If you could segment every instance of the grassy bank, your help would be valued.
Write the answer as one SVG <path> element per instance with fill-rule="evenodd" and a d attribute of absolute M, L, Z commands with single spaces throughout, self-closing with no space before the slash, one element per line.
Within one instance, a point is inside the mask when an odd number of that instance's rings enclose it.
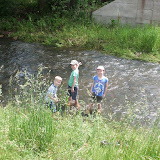
<path fill-rule="evenodd" d="M 160 130 L 157 128 L 144 128 L 142 127 L 137 129 L 131 128 L 128 126 L 123 126 L 118 122 L 110 122 L 103 118 L 99 116 L 95 118 L 87 118 L 85 121 L 80 115 L 76 115 L 61 117 L 63 116 L 57 116 L 59 120 L 54 120 L 49 110 L 45 109 L 25 109 L 13 107 L 8 105 L 6 108 L 0 108 L 0 154 L 0 159 L 64 159 L 68 160 L 77 159 L 84 159 L 88 160 L 91 159 L 95 160 L 110 159 L 123 159 L 127 160 L 134 159 L 146 159 L 151 160 L 160 159 L 160 135 L 159 137 Z"/>
<path fill-rule="evenodd" d="M 52 83 L 47 81 L 47 75 L 43 76 L 43 70 L 40 68 L 39 72 L 35 75 L 30 75 L 27 71 L 18 73 L 10 82 L 10 91 L 13 95 L 6 107 L 0 107 L 0 159 L 54 159 L 71 160 L 75 159 L 82 160 L 103 160 L 123 159 L 127 160 L 134 159 L 141 159 L 156 160 L 160 159 L 160 137 L 159 118 L 157 115 L 157 119 L 153 125 L 148 127 L 142 126 L 141 123 L 132 123 L 136 117 L 134 107 L 128 108 L 128 110 L 125 117 L 119 121 L 114 120 L 112 114 L 106 118 L 99 115 L 84 117 L 81 116 L 81 112 L 72 112 L 71 115 L 67 106 L 65 113 L 60 109 L 57 115 L 57 119 L 54 119 L 50 110 L 46 106 L 44 102 L 44 97 L 49 84 Z M 58 95 L 60 104 L 60 108 L 67 103 L 67 98 L 63 86 L 58 91 Z M 20 83 L 19 88 L 15 83 L 19 84 L 20 74 L 24 76 L 24 81 Z"/>
<path fill-rule="evenodd" d="M 141 60 L 160 63 L 160 28 L 151 26 L 139 26 L 135 27 L 127 26 L 122 26 L 116 22 L 112 22 L 109 26 L 104 26 L 96 24 L 92 21 L 88 20 L 84 20 L 74 21 L 68 18 L 54 18 L 50 16 L 45 16 L 41 18 L 32 16 L 28 16 L 28 20 L 18 20 L 14 18 L 1 19 L 0 28 L 1 32 L 6 31 L 2 33 L 7 33 L 9 37 L 11 37 L 29 42 L 38 42 L 47 45 L 52 45 L 57 47 L 78 48 L 92 50 L 99 50 L 106 54 L 115 55 L 124 58 Z"/>

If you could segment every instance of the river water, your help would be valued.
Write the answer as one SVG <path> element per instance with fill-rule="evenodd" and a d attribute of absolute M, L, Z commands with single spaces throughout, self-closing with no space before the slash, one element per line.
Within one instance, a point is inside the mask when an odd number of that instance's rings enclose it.
<path fill-rule="evenodd" d="M 51 70 L 51 75 L 50 79 L 53 79 L 55 75 L 60 75 L 63 79 L 64 87 L 67 88 L 67 84 L 71 71 L 70 65 L 69 64 L 72 59 L 75 59 L 82 62 L 83 65 L 79 68 L 80 72 L 79 85 L 79 99 L 84 100 L 88 105 L 89 101 L 89 97 L 87 93 L 87 89 L 90 90 L 91 85 L 92 81 L 92 77 L 96 74 L 96 69 L 98 65 L 103 65 L 105 68 L 105 76 L 107 76 L 109 80 L 108 92 L 104 100 L 102 105 L 104 109 L 104 116 L 111 112 L 114 116 L 125 114 L 129 107 L 136 107 L 135 112 L 138 117 L 147 117 L 147 119 L 155 120 L 157 116 L 160 109 L 160 64 L 156 64 L 144 62 L 133 60 L 129 60 L 118 58 L 113 56 L 105 55 L 97 51 L 82 51 L 62 49 L 61 50 L 50 46 L 45 46 L 35 43 L 27 43 L 20 41 L 15 41 L 8 39 L 0 39 L 0 83 L 2 86 L 2 99 L 4 102 L 8 95 L 8 86 L 10 75 L 14 76 L 18 70 L 23 70 L 27 69 L 31 73 L 35 73 L 40 65 L 48 67 L 48 70 Z"/>

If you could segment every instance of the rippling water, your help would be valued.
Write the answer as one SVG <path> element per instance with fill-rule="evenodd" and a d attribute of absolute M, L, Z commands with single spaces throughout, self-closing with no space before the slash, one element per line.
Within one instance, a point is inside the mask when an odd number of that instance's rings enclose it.
<path fill-rule="evenodd" d="M 51 71 L 51 78 L 52 80 L 56 74 L 62 76 L 64 85 L 67 89 L 67 84 L 71 71 L 70 65 L 69 64 L 72 59 L 76 59 L 84 64 L 80 68 L 80 74 L 79 85 L 80 89 L 79 94 L 79 99 L 83 100 L 87 103 L 89 103 L 89 97 L 86 92 L 88 88 L 90 90 L 92 81 L 92 77 L 96 74 L 96 69 L 98 65 L 105 65 L 105 76 L 107 76 L 109 80 L 108 92 L 105 99 L 104 98 L 103 106 L 105 113 L 111 112 L 115 114 L 121 114 L 125 113 L 129 104 L 137 104 L 134 106 L 140 106 L 137 108 L 137 112 L 141 111 L 143 106 L 146 111 L 145 117 L 146 116 L 154 120 L 160 107 L 160 64 L 156 64 L 132 60 L 128 60 L 106 55 L 103 54 L 97 51 L 87 51 L 65 50 L 60 50 L 53 47 L 43 46 L 39 44 L 33 43 L 26 43 L 19 41 L 14 41 L 7 39 L 0 39 L 0 84 L 2 84 L 3 98 L 7 97 L 8 93 L 8 85 L 10 76 L 13 75 L 14 76 L 18 70 L 23 70 L 27 69 L 31 73 L 37 72 L 39 66 L 42 65 L 49 68 L 47 69 Z"/>

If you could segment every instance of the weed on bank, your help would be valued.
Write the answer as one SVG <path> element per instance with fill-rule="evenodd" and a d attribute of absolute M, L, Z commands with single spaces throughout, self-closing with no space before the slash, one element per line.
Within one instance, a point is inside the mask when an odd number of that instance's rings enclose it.
<path fill-rule="evenodd" d="M 96 160 L 107 159 L 160 159 L 160 141 L 159 128 L 152 127 L 150 128 L 141 127 L 137 128 L 132 128 L 128 126 L 123 126 L 118 122 L 114 121 L 110 122 L 102 117 L 97 115 L 96 118 L 83 118 L 80 114 L 76 115 L 64 115 L 66 116 L 57 115 L 58 120 L 54 120 L 50 110 L 44 109 L 26 109 L 14 107 L 12 105 L 8 105 L 8 106 L 4 108 L 0 108 L 0 130 L 0 142 L 1 140 L 0 149 L 0 158 L 3 159 L 68 159 L 94 159 Z"/>

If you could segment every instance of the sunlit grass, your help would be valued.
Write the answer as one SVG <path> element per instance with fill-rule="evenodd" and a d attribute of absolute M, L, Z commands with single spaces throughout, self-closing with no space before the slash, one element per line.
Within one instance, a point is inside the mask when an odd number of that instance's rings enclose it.
<path fill-rule="evenodd" d="M 125 159 L 159 159 L 160 155 L 159 128 L 148 128 L 142 127 L 137 129 L 131 128 L 128 126 L 123 127 L 117 122 L 110 122 L 102 117 L 98 116 L 98 114 L 96 118 L 88 118 L 85 120 L 79 115 L 70 116 L 70 115 L 62 117 L 58 115 L 58 120 L 54 120 L 49 110 L 33 110 L 25 111 L 21 109 L 16 110 L 15 108 L 11 106 L 4 109 L 0 108 L 1 121 L 0 127 L 1 129 L 0 135 L 1 139 L 1 150 L 0 159 L 13 159 L 26 158 L 37 159 L 33 157 L 59 159 L 101 159 L 120 159 L 120 158 Z"/>

